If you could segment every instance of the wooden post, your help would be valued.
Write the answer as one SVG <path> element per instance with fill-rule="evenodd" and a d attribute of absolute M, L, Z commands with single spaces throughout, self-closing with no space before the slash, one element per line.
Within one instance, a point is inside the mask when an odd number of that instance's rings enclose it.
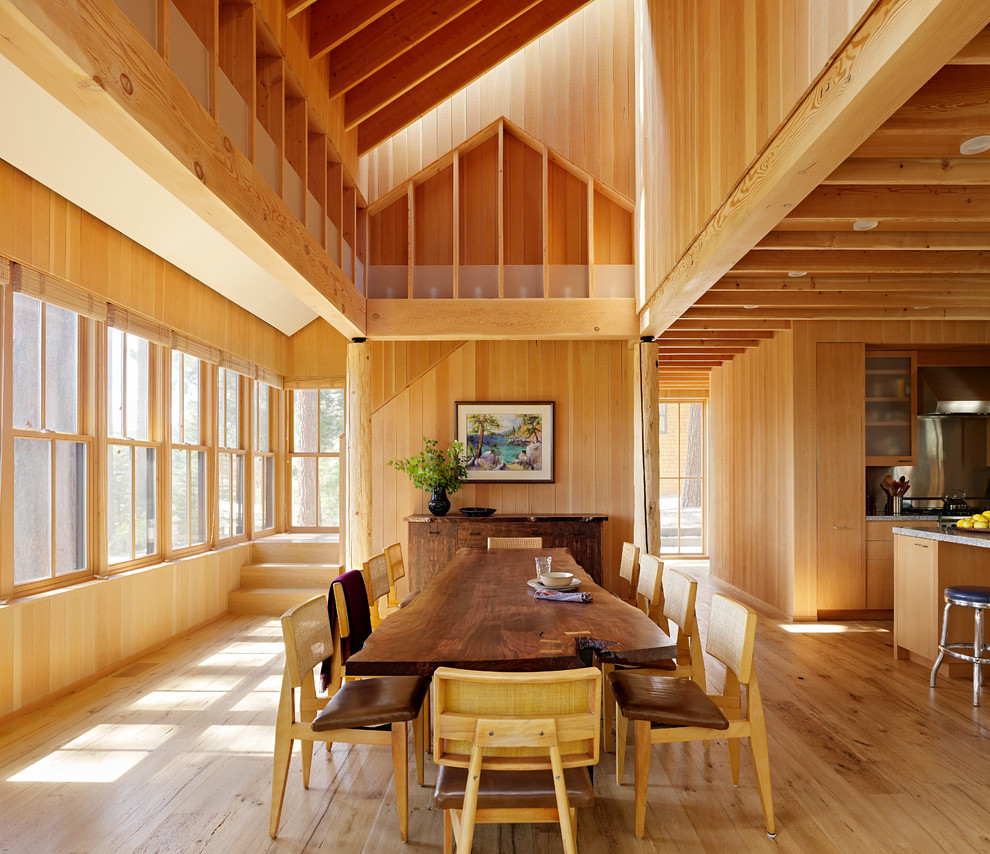
<path fill-rule="evenodd" d="M 362 342 L 347 344 L 346 381 L 347 495 L 345 543 L 347 549 L 345 569 L 359 569 L 372 553 L 371 500 L 372 456 L 371 405 L 371 346 Z"/>
<path fill-rule="evenodd" d="M 651 341 L 636 343 L 634 362 L 634 541 L 643 553 L 660 554 L 659 474 L 659 389 L 657 355 L 657 345 Z"/>

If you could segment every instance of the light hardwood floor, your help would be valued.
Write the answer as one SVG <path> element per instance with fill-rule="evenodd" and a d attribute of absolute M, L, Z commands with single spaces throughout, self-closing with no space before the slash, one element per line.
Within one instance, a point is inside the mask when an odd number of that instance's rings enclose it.
<path fill-rule="evenodd" d="M 380 747 L 335 745 L 330 756 L 317 749 L 310 790 L 302 790 L 298 754 L 292 766 L 279 839 L 267 838 L 273 723 L 281 670 L 281 639 L 277 621 L 261 617 L 227 617 L 104 679 L 0 730 L 0 852 L 107 854 L 114 852 L 440 852 L 443 818 L 432 806 L 431 790 L 410 785 L 410 843 L 400 844 L 388 752 Z M 983 852 L 990 848 L 987 746 L 990 692 L 983 707 L 972 709 L 968 680 L 943 680 L 933 692 L 920 665 L 892 659 L 890 623 L 841 623 L 795 626 L 761 616 L 757 657 L 767 714 L 778 834 L 775 841 L 766 837 L 747 748 L 738 790 L 730 786 L 725 743 L 715 743 L 707 755 L 700 745 L 654 746 L 645 840 L 633 838 L 633 790 L 614 785 L 614 756 L 605 754 L 595 774 L 597 805 L 580 815 L 578 841 L 582 854 L 613 852 Z M 559 830 L 553 825 L 479 827 L 474 852 L 560 852 Z M 705 582 L 699 616 L 704 633 L 712 584 Z M 723 675 L 711 667 L 710 683 L 719 688 Z M 627 758 L 627 782 L 632 780 L 632 753 Z M 427 783 L 435 780 L 435 768 L 428 763 Z"/>

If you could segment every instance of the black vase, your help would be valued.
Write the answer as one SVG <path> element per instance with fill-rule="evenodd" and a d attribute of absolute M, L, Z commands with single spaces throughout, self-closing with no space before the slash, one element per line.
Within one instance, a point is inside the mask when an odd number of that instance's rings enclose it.
<path fill-rule="evenodd" d="M 451 503 L 447 496 L 445 489 L 441 488 L 433 491 L 432 497 L 428 503 L 428 507 L 431 513 L 435 516 L 445 516 L 450 509 Z"/>

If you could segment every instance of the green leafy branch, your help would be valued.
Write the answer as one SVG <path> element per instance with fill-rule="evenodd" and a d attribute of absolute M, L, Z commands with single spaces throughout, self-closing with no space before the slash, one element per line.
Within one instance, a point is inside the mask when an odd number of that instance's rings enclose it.
<path fill-rule="evenodd" d="M 424 450 L 404 460 L 391 460 L 386 464 L 408 475 L 415 487 L 433 492 L 442 489 L 451 494 L 459 490 L 468 477 L 468 471 L 464 455 L 464 445 L 456 441 L 444 452 L 439 449 L 437 441 L 423 437 Z"/>

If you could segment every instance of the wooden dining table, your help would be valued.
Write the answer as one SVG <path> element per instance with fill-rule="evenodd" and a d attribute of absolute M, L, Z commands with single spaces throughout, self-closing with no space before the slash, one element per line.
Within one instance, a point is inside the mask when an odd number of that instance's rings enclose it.
<path fill-rule="evenodd" d="M 363 648 L 346 661 L 348 675 L 430 675 L 440 666 L 499 671 L 536 671 L 585 667 L 591 656 L 581 657 L 579 637 L 614 642 L 608 649 L 622 654 L 623 662 L 650 661 L 675 657 L 677 647 L 649 616 L 603 589 L 576 563 L 567 549 L 507 549 L 463 548 L 409 603 L 376 626 Z M 572 572 L 581 582 L 576 591 L 591 593 L 591 603 L 540 600 L 526 581 L 536 578 L 535 556 L 551 555 L 554 570 Z"/>

